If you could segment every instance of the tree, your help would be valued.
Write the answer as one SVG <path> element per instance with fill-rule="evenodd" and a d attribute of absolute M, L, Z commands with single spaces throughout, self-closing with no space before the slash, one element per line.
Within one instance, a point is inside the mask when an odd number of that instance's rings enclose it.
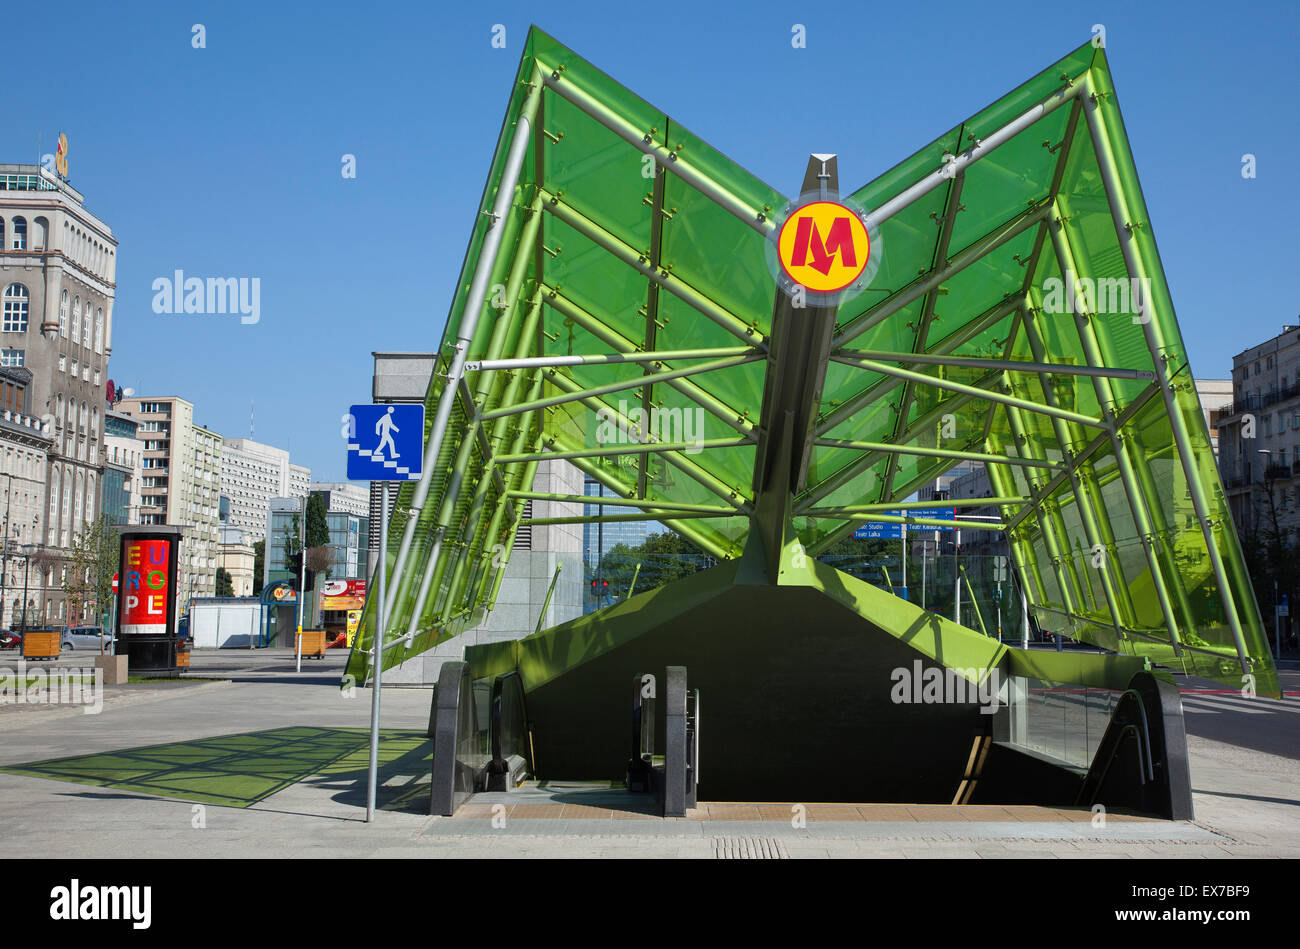
<path fill-rule="evenodd" d="M 215 596 L 220 597 L 231 597 L 235 596 L 232 577 L 228 571 L 224 568 L 217 568 Z"/>
<path fill-rule="evenodd" d="M 86 611 L 101 613 L 107 610 L 112 598 L 112 578 L 118 567 L 119 547 L 116 534 L 104 517 L 90 523 L 75 536 L 69 555 L 62 587 L 69 603 L 70 614 L 83 618 Z"/>
<path fill-rule="evenodd" d="M 259 596 L 263 587 L 263 577 L 265 565 L 265 539 L 254 542 L 254 571 L 252 591 L 252 596 Z"/>
<path fill-rule="evenodd" d="M 608 588 L 602 586 L 598 592 L 611 597 L 626 597 L 635 573 L 636 585 L 632 592 L 649 590 L 713 565 L 716 561 L 688 540 L 672 531 L 648 535 L 641 544 L 634 547 L 621 543 L 608 550 L 601 559 L 597 573 L 600 582 L 608 582 Z"/>
<path fill-rule="evenodd" d="M 309 496 L 306 508 L 306 529 L 305 546 L 309 548 L 329 546 L 330 540 L 326 507 L 323 493 L 317 492 Z"/>
<path fill-rule="evenodd" d="M 28 556 L 24 572 L 24 587 L 27 587 L 30 579 L 32 589 L 28 593 L 26 602 L 21 605 L 24 627 L 29 626 L 42 620 L 38 603 L 37 591 L 44 587 L 53 585 L 52 571 L 63 562 L 62 558 L 48 549 L 40 548 Z"/>

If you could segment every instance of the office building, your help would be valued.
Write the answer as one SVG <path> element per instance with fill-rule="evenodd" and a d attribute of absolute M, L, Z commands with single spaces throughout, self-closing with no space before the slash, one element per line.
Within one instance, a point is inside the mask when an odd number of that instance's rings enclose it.
<path fill-rule="evenodd" d="M 229 499 L 228 525 L 248 531 L 254 540 L 264 539 L 270 500 L 274 498 L 302 498 L 308 494 L 311 469 L 291 463 L 288 451 L 245 438 L 231 438 L 224 441 L 221 465 L 221 494 Z"/>
<path fill-rule="evenodd" d="M 346 513 L 369 519 L 369 495 L 368 486 L 364 487 L 358 483 L 346 482 L 340 483 L 312 482 L 309 489 L 311 494 L 320 493 L 324 495 L 327 510 L 331 512 Z"/>

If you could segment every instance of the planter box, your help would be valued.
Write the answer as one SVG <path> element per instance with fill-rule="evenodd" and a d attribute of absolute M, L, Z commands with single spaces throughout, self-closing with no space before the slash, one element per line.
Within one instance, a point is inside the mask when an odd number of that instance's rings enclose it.
<path fill-rule="evenodd" d="M 325 654 L 326 631 L 322 629 L 318 630 L 310 630 L 304 629 L 302 633 L 301 654 L 304 658 L 312 658 L 323 659 Z"/>
<path fill-rule="evenodd" d="M 61 630 L 51 631 L 24 631 L 23 636 L 23 659 L 56 659 L 60 656 L 61 636 Z"/>

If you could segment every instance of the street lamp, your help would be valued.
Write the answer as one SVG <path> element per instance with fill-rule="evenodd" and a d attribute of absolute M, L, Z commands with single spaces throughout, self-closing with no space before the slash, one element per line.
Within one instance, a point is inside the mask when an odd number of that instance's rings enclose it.
<path fill-rule="evenodd" d="M 7 484 L 3 539 L 3 551 L 0 555 L 0 626 L 4 626 L 4 608 L 6 600 L 7 558 L 9 543 L 9 524 L 12 496 L 12 473 L 5 473 L 5 477 L 9 479 Z"/>

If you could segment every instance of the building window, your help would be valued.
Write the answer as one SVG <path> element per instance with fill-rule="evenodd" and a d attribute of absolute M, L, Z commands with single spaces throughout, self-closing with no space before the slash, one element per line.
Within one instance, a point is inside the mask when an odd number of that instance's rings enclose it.
<path fill-rule="evenodd" d="M 12 221 L 13 236 L 12 239 L 12 249 L 19 250 L 26 250 L 27 246 L 27 223 L 25 218 L 21 217 L 15 217 Z"/>
<path fill-rule="evenodd" d="M 103 354 L 103 311 L 100 307 L 96 312 L 94 336 L 94 348 L 96 353 Z"/>
<path fill-rule="evenodd" d="M 73 299 L 72 310 L 71 338 L 75 344 L 80 335 L 80 303 L 79 296 Z"/>
<path fill-rule="evenodd" d="M 92 319 L 92 309 L 90 300 L 86 300 L 83 317 L 83 332 L 82 343 L 85 348 L 89 349 L 92 344 L 92 332 L 93 328 Z"/>
<path fill-rule="evenodd" d="M 66 372 L 67 366 L 67 360 L 65 355 L 60 354 L 58 358 L 58 370 L 61 372 Z"/>
<path fill-rule="evenodd" d="M 29 304 L 29 292 L 24 285 L 15 283 L 8 286 L 4 292 L 3 301 L 3 332 L 25 332 L 28 324 Z"/>
<path fill-rule="evenodd" d="M 14 367 L 23 366 L 25 362 L 25 351 L 16 349 L 4 349 L 0 351 L 0 366 L 5 366 Z"/>

